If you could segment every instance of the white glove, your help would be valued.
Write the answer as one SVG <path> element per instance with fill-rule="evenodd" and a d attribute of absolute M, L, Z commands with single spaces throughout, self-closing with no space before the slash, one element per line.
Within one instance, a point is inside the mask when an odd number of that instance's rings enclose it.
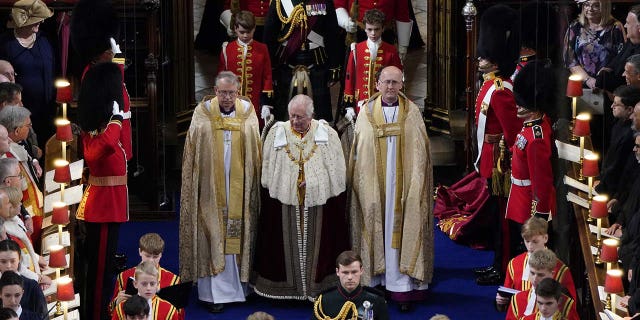
<path fill-rule="evenodd" d="M 355 119 L 356 114 L 353 108 L 349 107 L 345 109 L 345 118 L 349 121 L 353 121 L 354 117 Z"/>
<path fill-rule="evenodd" d="M 336 14 L 338 22 L 338 25 L 344 29 L 348 33 L 355 33 L 357 29 L 357 25 L 349 16 L 345 8 L 337 8 L 336 10 Z"/>
<path fill-rule="evenodd" d="M 398 48 L 398 52 L 400 60 L 404 62 L 404 61 L 406 57 L 407 51 L 407 46 L 399 46 Z"/>
<path fill-rule="evenodd" d="M 271 111 L 272 107 L 273 106 L 263 105 L 261 111 L 261 118 L 266 121 L 267 119 L 271 115 Z"/>
<path fill-rule="evenodd" d="M 121 109 L 120 111 L 119 104 L 115 101 L 113 101 L 112 114 L 115 116 L 120 116 L 124 118 L 124 113 Z"/>
<path fill-rule="evenodd" d="M 227 31 L 227 33 L 230 37 L 234 35 L 234 33 L 232 29 L 230 24 L 231 22 L 232 14 L 230 9 L 226 9 L 228 10 L 223 11 L 220 16 L 220 21 L 225 27 Z"/>

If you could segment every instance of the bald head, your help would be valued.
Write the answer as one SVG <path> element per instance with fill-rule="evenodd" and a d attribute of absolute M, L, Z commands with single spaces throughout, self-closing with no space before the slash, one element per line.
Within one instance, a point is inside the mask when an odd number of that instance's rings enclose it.
<path fill-rule="evenodd" d="M 15 72 L 13 67 L 8 61 L 4 60 L 0 60 L 0 74 L 2 77 L 0 82 L 8 82 L 15 83 Z M 9 81 L 4 81 L 4 79 L 6 79 Z"/>
<path fill-rule="evenodd" d="M 376 87 L 380 93 L 383 101 L 389 104 L 395 103 L 398 99 L 399 93 L 403 86 L 403 75 L 402 71 L 398 68 L 394 66 L 389 66 L 382 69 L 377 83 Z"/>

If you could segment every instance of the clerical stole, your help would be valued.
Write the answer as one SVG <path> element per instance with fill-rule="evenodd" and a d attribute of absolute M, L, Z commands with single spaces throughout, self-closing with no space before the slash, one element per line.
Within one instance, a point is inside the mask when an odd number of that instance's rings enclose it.
<path fill-rule="evenodd" d="M 396 137 L 396 148 L 395 152 L 396 158 L 395 174 L 396 178 L 396 188 L 394 198 L 394 215 L 392 239 L 392 247 L 396 249 L 401 249 L 402 231 L 404 213 L 402 201 L 403 172 L 402 167 L 403 142 L 402 141 L 404 126 L 404 122 L 406 115 L 404 100 L 400 99 L 397 111 L 398 117 L 398 121 L 392 123 L 393 119 L 388 122 L 383 113 L 381 103 L 381 99 L 376 99 L 373 108 L 366 109 L 369 113 L 373 112 L 373 117 L 369 116 L 373 119 L 372 125 L 376 136 L 375 143 L 376 152 L 378 153 L 376 167 L 378 178 L 381 182 L 379 186 L 382 203 L 386 203 L 386 196 L 390 196 L 385 193 L 386 182 L 388 137 Z"/>
<path fill-rule="evenodd" d="M 211 100 L 210 120 L 215 139 L 220 142 L 224 142 L 225 138 L 225 131 L 231 132 L 231 151 L 230 176 L 234 178 L 229 180 L 229 190 L 226 189 L 224 150 L 224 143 L 215 143 L 216 152 L 212 155 L 214 168 L 214 173 L 223 175 L 214 177 L 217 190 L 224 190 L 227 192 L 216 192 L 217 204 L 226 204 L 226 206 L 219 205 L 218 208 L 221 217 L 226 217 L 226 227 L 222 230 L 226 230 L 225 241 L 225 254 L 240 254 L 242 230 L 243 197 L 235 196 L 243 194 L 244 186 L 244 141 L 245 139 L 243 131 L 244 123 L 248 115 L 240 100 L 236 98 L 236 117 L 223 117 L 220 111 L 217 97 Z"/>

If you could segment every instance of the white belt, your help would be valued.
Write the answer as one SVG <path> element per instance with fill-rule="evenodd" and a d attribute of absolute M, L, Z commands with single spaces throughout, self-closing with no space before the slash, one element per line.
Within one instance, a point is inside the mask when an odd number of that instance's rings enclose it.
<path fill-rule="evenodd" d="M 531 180 L 527 179 L 518 179 L 511 176 L 511 183 L 515 185 L 523 187 L 532 185 L 531 184 Z"/>

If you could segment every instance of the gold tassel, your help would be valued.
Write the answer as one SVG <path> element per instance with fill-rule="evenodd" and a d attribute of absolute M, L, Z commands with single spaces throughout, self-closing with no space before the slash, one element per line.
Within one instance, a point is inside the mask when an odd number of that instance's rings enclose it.
<path fill-rule="evenodd" d="M 491 185 L 492 191 L 492 195 L 499 196 L 501 196 L 503 188 L 502 183 L 503 176 L 499 169 L 497 168 L 493 168 L 492 173 L 492 187 Z"/>
<path fill-rule="evenodd" d="M 503 190 L 505 197 L 508 197 L 509 193 L 510 195 L 511 181 L 511 170 L 508 170 L 503 176 L 504 181 L 503 182 Z"/>

